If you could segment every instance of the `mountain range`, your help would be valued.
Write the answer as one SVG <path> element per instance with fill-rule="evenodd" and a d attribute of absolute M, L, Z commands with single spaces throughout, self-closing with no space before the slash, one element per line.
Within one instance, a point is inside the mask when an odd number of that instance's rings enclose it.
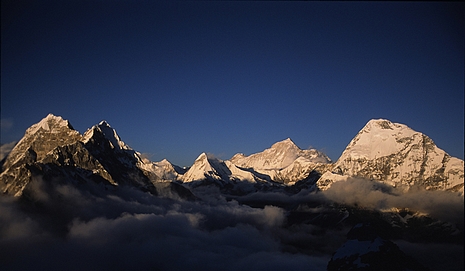
<path fill-rule="evenodd" d="M 463 270 L 463 229 L 464 161 L 449 155 L 437 147 L 429 137 L 406 126 L 383 119 L 370 120 L 351 141 L 337 161 L 333 162 L 327 155 L 315 149 L 300 149 L 289 137 L 260 152 L 249 155 L 239 153 L 227 160 L 222 160 L 202 152 L 190 167 L 182 168 L 165 160 L 152 162 L 126 144 L 106 121 L 99 122 L 80 135 L 66 119 L 50 114 L 29 128 L 19 142 L 2 146 L 0 186 L 0 250 L 4 251 L 6 261 L 0 264 L 2 270 L 32 269 L 28 262 L 40 263 L 49 270 L 77 269 L 137 269 L 178 270 L 182 269 L 225 270 L 281 270 L 289 268 L 302 270 Z M 61 255 L 51 262 L 47 260 L 52 255 Z"/>
<path fill-rule="evenodd" d="M 394 123 L 384 119 L 370 120 L 352 140 L 335 163 L 325 154 L 315 149 L 302 150 L 289 138 L 274 144 L 267 150 L 246 156 L 240 152 L 228 160 L 221 160 L 201 153 L 190 168 L 184 169 L 165 160 L 158 162 L 149 161 L 122 141 L 115 130 L 105 120 L 89 129 L 82 135 L 74 129 L 68 121 L 50 114 L 38 123 L 27 129 L 23 137 L 3 160 L 0 187 L 3 193 L 19 196 L 30 182 L 33 175 L 39 173 L 50 179 L 55 175 L 72 175 L 74 179 L 101 182 L 111 186 L 130 185 L 156 192 L 156 184 L 161 182 L 170 183 L 191 184 L 212 182 L 222 187 L 239 187 L 243 193 L 273 187 L 287 187 L 304 182 L 310 183 L 313 189 L 326 190 L 332 183 L 350 178 L 363 178 L 379 182 L 408 191 L 414 187 L 418 187 L 428 190 L 441 190 L 457 192 L 463 196 L 464 186 L 464 161 L 449 155 L 437 147 L 429 137 L 402 124 Z"/>

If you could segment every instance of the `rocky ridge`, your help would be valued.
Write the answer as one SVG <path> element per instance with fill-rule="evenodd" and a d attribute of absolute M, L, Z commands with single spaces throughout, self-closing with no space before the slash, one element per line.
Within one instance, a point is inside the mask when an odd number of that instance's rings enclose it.
<path fill-rule="evenodd" d="M 0 189 L 2 193 L 17 196 L 21 196 L 28 185 L 42 179 L 51 182 L 66 180 L 79 183 L 98 183 L 111 187 L 125 185 L 148 191 L 154 194 L 158 194 L 155 184 L 160 180 L 156 172 L 151 170 L 152 162 L 142 159 L 138 153 L 132 149 L 121 140 L 116 132 L 107 122 L 103 121 L 89 129 L 82 135 L 71 126 L 69 122 L 51 114 L 27 129 L 23 137 L 10 152 L 3 162 L 2 171 L 0 175 Z M 158 187 L 168 191 L 173 184 L 179 192 L 183 189 L 171 182 L 164 186 Z M 184 188 L 183 194 L 188 195 L 188 189 Z"/>

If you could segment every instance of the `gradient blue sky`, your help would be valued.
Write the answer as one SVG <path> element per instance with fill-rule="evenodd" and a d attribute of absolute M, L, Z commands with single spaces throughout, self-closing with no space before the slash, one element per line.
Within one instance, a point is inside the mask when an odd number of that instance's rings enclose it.
<path fill-rule="evenodd" d="M 80 133 L 102 120 L 107 120 L 126 143 L 136 150 L 150 155 L 151 160 L 158 161 L 165 158 L 180 166 L 190 166 L 201 151 L 210 153 L 227 160 L 237 152 L 249 154 L 261 151 L 288 136 L 301 148 L 313 147 L 323 151 L 335 161 L 349 142 L 371 118 L 384 118 L 404 124 L 431 137 L 438 146 L 453 156 L 464 159 L 464 4 L 435 2 L 182 2 L 130 1 L 22 1 L 2 1 L 1 44 L 1 142 L 5 143 L 20 139 L 26 128 L 51 113 L 67 118 Z"/>

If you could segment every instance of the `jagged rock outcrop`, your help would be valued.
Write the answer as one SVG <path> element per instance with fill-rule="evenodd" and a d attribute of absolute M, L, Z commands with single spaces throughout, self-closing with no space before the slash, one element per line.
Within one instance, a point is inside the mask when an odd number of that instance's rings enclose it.
<path fill-rule="evenodd" d="M 63 172 L 67 172 L 68 174 L 72 174 L 71 178 L 76 179 L 79 175 L 79 179 L 84 180 L 89 178 L 94 180 L 98 180 L 97 176 L 100 178 L 113 185 L 118 185 L 113 179 L 111 175 L 102 165 L 99 161 L 91 155 L 82 142 L 79 141 L 72 144 L 57 147 L 48 153 L 41 161 L 42 164 L 49 166 L 53 165 L 57 167 L 57 169 L 63 169 Z"/>
<path fill-rule="evenodd" d="M 329 188 L 333 182 L 345 180 L 349 177 L 360 177 L 374 180 L 407 190 L 414 186 L 421 187 L 428 190 L 445 190 L 463 193 L 464 179 L 464 161 L 449 155 L 437 147 L 429 137 L 413 130 L 403 124 L 393 123 L 385 119 L 370 120 L 361 131 L 354 137 L 335 164 L 331 172 L 326 172 L 317 183 L 318 187 L 323 190 Z"/>
<path fill-rule="evenodd" d="M 33 164 L 42 160 L 53 149 L 77 142 L 83 137 L 72 127 L 69 122 L 53 115 L 50 114 L 38 123 L 33 125 L 27 129 L 22 139 L 18 142 L 5 159 L 0 176 L 0 189 L 2 193 L 12 194 L 17 196 L 21 195 L 24 188 L 31 181 L 32 175 L 30 169 Z"/>
<path fill-rule="evenodd" d="M 138 154 L 121 140 L 116 132 L 106 121 L 102 121 L 85 132 L 83 136 L 83 142 L 91 155 L 101 162 L 103 166 L 113 177 L 118 184 L 123 184 L 134 185 L 138 187 L 145 187 L 151 184 L 150 180 L 138 166 L 138 164 L 143 163 L 142 160 Z"/>
<path fill-rule="evenodd" d="M 183 197 L 194 198 L 188 189 L 176 184 L 169 182 L 163 186 L 154 186 L 158 179 L 154 177 L 157 173 L 150 170 L 151 161 L 141 159 L 140 155 L 124 143 L 112 127 L 107 122 L 103 121 L 87 130 L 83 136 L 70 125 L 68 121 L 56 116 L 49 114 L 46 118 L 28 128 L 24 136 L 11 151 L 4 161 L 0 178 L 0 189 L 2 193 L 21 196 L 24 190 L 36 177 L 47 182 L 64 181 L 83 183 L 103 183 L 114 187 L 124 185 L 138 188 L 156 195 L 158 194 L 158 190 L 169 191 L 173 193 L 180 193 Z"/>

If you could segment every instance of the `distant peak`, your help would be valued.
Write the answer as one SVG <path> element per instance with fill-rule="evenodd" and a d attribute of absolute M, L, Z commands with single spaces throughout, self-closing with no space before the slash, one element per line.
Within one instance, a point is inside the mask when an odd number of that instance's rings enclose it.
<path fill-rule="evenodd" d="M 220 159 L 216 158 L 214 154 L 202 152 L 195 161 L 207 161 L 209 163 L 213 162 L 217 162 L 221 161 Z"/>
<path fill-rule="evenodd" d="M 102 120 L 98 125 L 99 126 L 111 127 L 107 121 L 106 120 Z"/>
<path fill-rule="evenodd" d="M 61 119 L 63 118 L 59 116 L 57 116 L 53 115 L 55 114 L 50 113 L 43 119 L 58 119 L 56 118 Z"/>
<path fill-rule="evenodd" d="M 54 114 L 49 113 L 48 115 L 39 122 L 33 125 L 28 129 L 28 133 L 33 134 L 37 132 L 41 129 L 45 130 L 46 131 L 50 131 L 64 127 L 74 130 L 74 129 L 66 119 L 65 121 L 62 117 L 53 115 Z"/>
<path fill-rule="evenodd" d="M 60 116 L 56 116 L 51 113 L 49 113 L 46 117 L 41 120 L 40 122 L 47 121 L 54 121 L 59 123 L 62 122 L 69 122 L 65 120 Z"/>
<path fill-rule="evenodd" d="M 273 144 L 271 148 L 278 148 L 282 146 L 289 146 L 296 147 L 298 148 L 296 144 L 289 138 L 285 138 L 287 139 L 278 142 L 274 144 Z"/>
<path fill-rule="evenodd" d="M 384 119 L 371 119 L 365 126 L 362 130 L 367 131 L 367 132 L 371 130 L 393 130 L 401 128 L 401 129 L 404 128 L 408 127 L 406 125 L 392 122 L 390 120 Z"/>
<path fill-rule="evenodd" d="M 129 146 L 124 143 L 118 135 L 115 129 L 110 126 L 105 120 L 103 120 L 98 124 L 93 126 L 84 133 L 84 137 L 83 142 L 87 142 L 92 138 L 95 136 L 95 132 L 97 132 L 97 134 L 103 134 L 103 135 L 106 139 L 110 141 L 114 148 L 115 148 L 119 150 L 132 150 Z"/>
<path fill-rule="evenodd" d="M 346 155 L 350 155 L 353 158 L 365 158 L 370 160 L 398 153 L 414 140 L 416 135 L 423 135 L 419 132 L 415 131 L 406 125 L 405 124 L 395 123 L 385 119 L 371 119 L 359 132 L 348 145 L 339 159 L 343 160 Z"/>
<path fill-rule="evenodd" d="M 384 122 L 388 121 L 386 122 L 391 122 L 391 121 L 387 119 L 383 119 L 381 118 L 379 119 L 372 119 L 367 122 L 370 123 L 375 123 L 380 122 Z"/>
<path fill-rule="evenodd" d="M 394 124 L 392 122 L 386 119 L 373 119 L 366 123 L 372 125 L 376 125 L 380 128 L 385 129 L 392 129 L 392 127 L 390 127 Z"/>
<path fill-rule="evenodd" d="M 286 138 L 286 139 L 279 142 L 276 143 L 279 143 L 291 144 L 295 145 L 295 144 L 290 138 Z"/>
<path fill-rule="evenodd" d="M 242 153 L 236 153 L 231 159 L 231 160 L 233 159 L 242 158 L 246 156 Z"/>
<path fill-rule="evenodd" d="M 206 153 L 204 152 L 202 152 L 198 157 L 196 160 L 196 161 L 200 160 L 204 160 L 208 158 Z"/>

